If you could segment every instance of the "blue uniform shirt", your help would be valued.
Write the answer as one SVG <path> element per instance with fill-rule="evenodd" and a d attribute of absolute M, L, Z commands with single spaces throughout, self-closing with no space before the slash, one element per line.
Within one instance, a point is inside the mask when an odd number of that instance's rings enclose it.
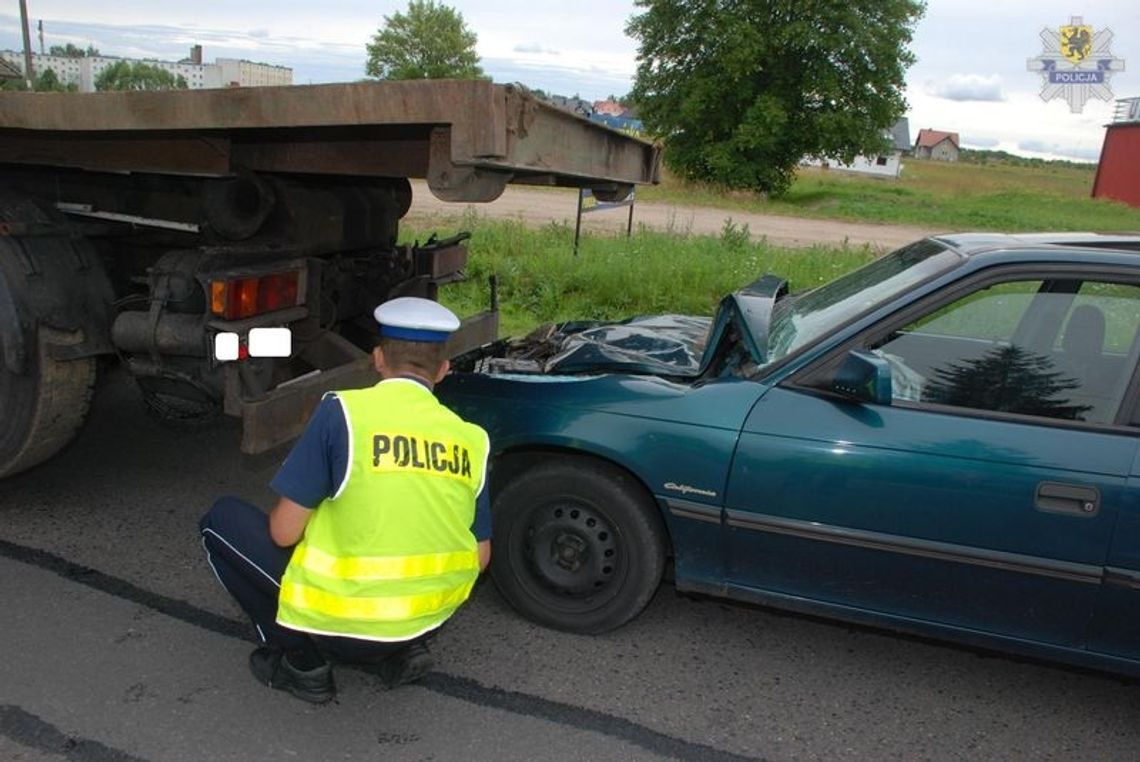
<path fill-rule="evenodd" d="M 323 500 L 336 494 L 346 473 L 349 458 L 347 426 L 340 400 L 331 395 L 321 401 L 302 435 L 271 482 L 270 487 L 280 495 L 310 509 L 316 508 Z M 471 529 L 477 541 L 491 540 L 491 516 L 488 492 L 485 484 L 476 499 L 475 517 Z"/>

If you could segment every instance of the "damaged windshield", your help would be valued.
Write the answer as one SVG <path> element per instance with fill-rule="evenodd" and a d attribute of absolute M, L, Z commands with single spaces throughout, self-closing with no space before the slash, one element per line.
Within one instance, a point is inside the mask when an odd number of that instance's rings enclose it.
<path fill-rule="evenodd" d="M 825 285 L 796 297 L 777 301 L 771 314 L 766 363 L 776 362 L 838 328 L 854 318 L 891 300 L 928 279 L 952 268 L 964 261 L 963 257 L 937 241 L 927 239 L 907 246 Z"/>

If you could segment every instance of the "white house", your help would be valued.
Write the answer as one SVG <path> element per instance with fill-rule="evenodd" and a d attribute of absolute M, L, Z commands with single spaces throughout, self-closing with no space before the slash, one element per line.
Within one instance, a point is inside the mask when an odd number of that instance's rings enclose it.
<path fill-rule="evenodd" d="M 835 159 L 822 159 L 815 157 L 804 158 L 801 165 L 820 167 L 836 170 L 887 177 L 898 177 L 902 168 L 902 156 L 910 150 L 911 146 L 908 119 L 904 117 L 894 124 L 887 136 L 890 140 L 890 146 L 887 153 L 871 156 L 857 155 L 849 165 Z"/>

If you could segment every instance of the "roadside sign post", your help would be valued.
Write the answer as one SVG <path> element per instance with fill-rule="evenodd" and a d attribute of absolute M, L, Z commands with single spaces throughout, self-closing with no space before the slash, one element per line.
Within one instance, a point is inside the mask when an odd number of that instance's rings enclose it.
<path fill-rule="evenodd" d="M 574 255 L 578 255 L 581 224 L 583 214 L 591 212 L 619 208 L 628 206 L 629 210 L 627 222 L 627 238 L 631 237 L 635 198 L 635 188 L 631 188 L 629 195 L 619 201 L 609 202 L 604 202 L 597 199 L 588 187 L 579 189 L 574 244 Z"/>

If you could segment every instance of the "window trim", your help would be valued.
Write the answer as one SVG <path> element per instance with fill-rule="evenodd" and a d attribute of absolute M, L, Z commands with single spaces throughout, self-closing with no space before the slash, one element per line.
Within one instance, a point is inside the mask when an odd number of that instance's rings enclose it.
<path fill-rule="evenodd" d="M 781 381 L 778 386 L 826 398 L 875 408 L 880 406 L 856 401 L 824 388 L 808 385 L 805 381 L 837 364 L 853 349 L 866 347 L 919 318 L 983 288 L 1020 279 L 1047 281 L 1066 278 L 1118 283 L 1140 287 L 1140 271 L 1127 267 L 1065 263 L 1003 263 L 973 272 L 939 290 L 915 300 L 825 352 Z M 890 407 L 944 415 L 1050 427 L 1140 436 L 1140 361 L 1133 357 L 1133 372 L 1112 422 L 1099 423 L 912 401 L 892 401 Z M 1139 326 L 1129 356 L 1140 342 Z"/>

